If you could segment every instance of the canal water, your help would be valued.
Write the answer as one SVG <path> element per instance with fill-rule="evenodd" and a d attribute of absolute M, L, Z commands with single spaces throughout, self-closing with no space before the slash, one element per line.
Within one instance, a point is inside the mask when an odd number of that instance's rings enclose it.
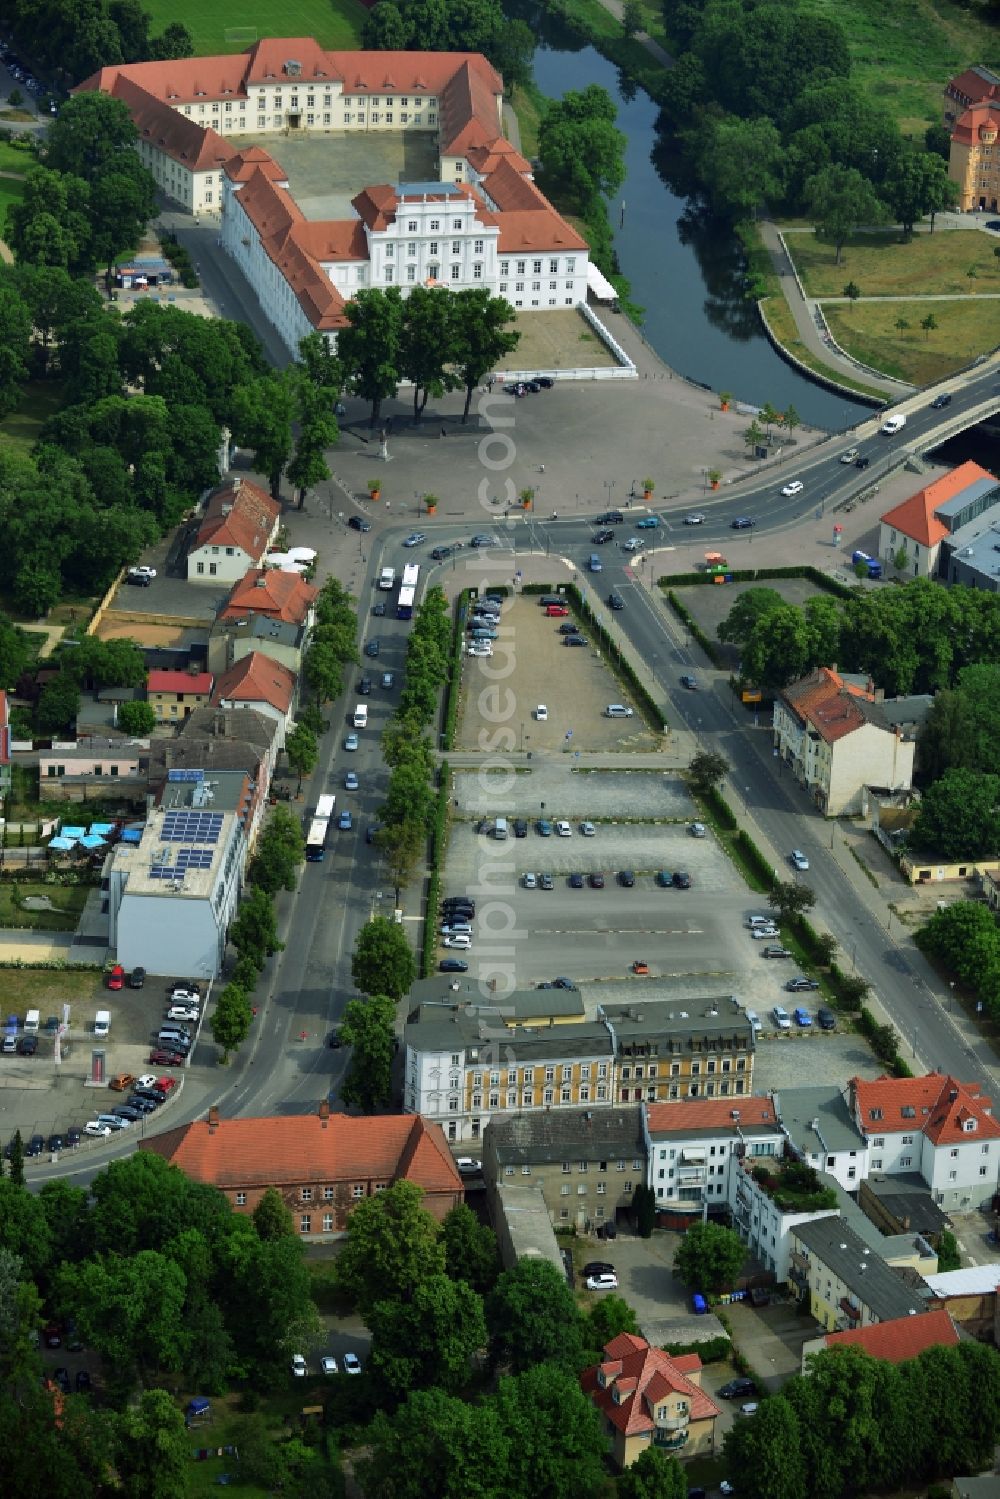
<path fill-rule="evenodd" d="M 763 333 L 754 303 L 741 296 L 744 273 L 741 248 L 726 224 L 700 213 L 696 204 L 674 194 L 655 166 L 657 107 L 642 90 L 633 90 L 614 65 L 524 0 L 509 0 L 508 11 L 527 20 L 538 38 L 533 67 L 535 82 L 546 96 L 554 99 L 595 82 L 605 88 L 618 106 L 618 126 L 627 137 L 625 183 L 610 210 L 620 268 L 631 284 L 633 301 L 644 310 L 642 333 L 661 358 L 679 373 L 714 390 L 729 390 L 740 400 L 760 406 L 769 400 L 778 411 L 792 403 L 803 421 L 833 431 L 849 426 L 872 408 L 828 391 L 803 377 L 781 359 Z"/>

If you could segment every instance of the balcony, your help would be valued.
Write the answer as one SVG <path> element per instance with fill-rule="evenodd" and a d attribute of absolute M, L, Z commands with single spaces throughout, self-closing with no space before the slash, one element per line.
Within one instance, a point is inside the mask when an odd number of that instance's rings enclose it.
<path fill-rule="evenodd" d="M 686 1425 L 683 1431 L 675 1432 L 665 1428 L 657 1427 L 653 1434 L 653 1444 L 662 1451 L 675 1452 L 683 1448 L 687 1441 L 689 1434 Z"/>

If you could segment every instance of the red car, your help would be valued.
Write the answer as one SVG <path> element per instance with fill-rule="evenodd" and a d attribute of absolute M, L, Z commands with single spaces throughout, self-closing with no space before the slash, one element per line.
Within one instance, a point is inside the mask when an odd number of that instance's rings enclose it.
<path fill-rule="evenodd" d="M 109 971 L 107 978 L 107 988 L 110 990 L 122 990 L 125 982 L 125 970 L 121 964 L 117 964 Z"/>
<path fill-rule="evenodd" d="M 168 1093 L 177 1086 L 177 1079 L 171 1076 L 158 1077 L 155 1084 L 156 1088 Z"/>
<path fill-rule="evenodd" d="M 162 1048 L 156 1048 L 149 1053 L 149 1064 L 159 1066 L 183 1065 L 184 1058 L 178 1054 Z"/>
<path fill-rule="evenodd" d="M 560 605 L 547 606 L 545 612 L 547 617 L 565 617 L 570 613 L 567 607 Z"/>

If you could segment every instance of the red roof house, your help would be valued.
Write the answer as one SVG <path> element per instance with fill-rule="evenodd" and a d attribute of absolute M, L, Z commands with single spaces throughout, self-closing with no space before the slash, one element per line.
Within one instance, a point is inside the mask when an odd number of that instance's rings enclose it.
<path fill-rule="evenodd" d="M 299 574 L 275 569 L 251 569 L 233 588 L 219 616 L 223 620 L 244 618 L 255 614 L 287 624 L 304 625 L 310 621 L 318 589 L 304 581 Z"/>
<path fill-rule="evenodd" d="M 353 1205 L 404 1178 L 424 1189 L 423 1204 L 439 1221 L 464 1198 L 464 1187 L 440 1126 L 411 1115 L 350 1117 L 331 1113 L 325 1099 L 316 1114 L 222 1119 L 214 1106 L 206 1118 L 140 1141 L 140 1148 L 156 1152 L 196 1181 L 219 1188 L 239 1212 L 251 1213 L 269 1187 L 278 1191 L 294 1217 L 296 1230 L 305 1239 L 341 1237 Z"/>
<path fill-rule="evenodd" d="M 958 1331 L 949 1313 L 943 1309 L 918 1316 L 907 1316 L 828 1334 L 804 1345 L 803 1360 L 807 1354 L 840 1347 L 860 1347 L 872 1357 L 898 1364 L 916 1357 L 927 1348 L 938 1346 L 955 1346 L 960 1341 Z"/>
<path fill-rule="evenodd" d="M 231 584 L 241 578 L 247 569 L 261 564 L 278 531 L 281 511 L 280 505 L 258 486 L 238 475 L 216 488 L 208 499 L 203 517 L 187 559 L 187 580 L 205 583 L 221 582 Z"/>
<path fill-rule="evenodd" d="M 149 672 L 147 678 L 147 700 L 153 708 L 158 722 L 182 722 L 194 709 L 208 704 L 214 680 L 211 672 L 189 672 L 184 670 L 154 669 Z"/>
<path fill-rule="evenodd" d="M 637 1335 L 622 1333 L 605 1346 L 601 1362 L 583 1371 L 580 1384 L 600 1413 L 619 1469 L 629 1466 L 653 1444 L 661 1451 L 684 1457 L 714 1450 L 715 1423 L 722 1410 L 700 1387 L 702 1362 L 696 1353 L 672 1357 Z"/>

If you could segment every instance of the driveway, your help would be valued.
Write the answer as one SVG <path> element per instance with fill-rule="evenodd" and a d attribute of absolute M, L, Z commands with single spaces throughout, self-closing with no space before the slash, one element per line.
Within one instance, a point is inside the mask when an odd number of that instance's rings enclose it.
<path fill-rule="evenodd" d="M 682 1238 L 678 1234 L 655 1231 L 650 1239 L 642 1239 L 620 1228 L 613 1242 L 578 1240 L 576 1256 L 577 1269 L 589 1260 L 603 1260 L 614 1264 L 619 1280 L 619 1293 L 634 1309 L 642 1335 L 656 1347 L 672 1342 L 704 1341 L 724 1334 L 725 1330 L 713 1313 L 697 1316 L 690 1310 L 690 1295 L 672 1271 L 673 1255 Z"/>
<path fill-rule="evenodd" d="M 822 1330 L 812 1316 L 800 1314 L 795 1303 L 780 1301 L 758 1309 L 745 1302 L 732 1303 L 727 1311 L 735 1342 L 750 1364 L 752 1372 L 764 1391 L 773 1393 L 781 1388 L 787 1379 L 801 1371 L 801 1351 L 805 1342 L 819 1335 Z"/>

